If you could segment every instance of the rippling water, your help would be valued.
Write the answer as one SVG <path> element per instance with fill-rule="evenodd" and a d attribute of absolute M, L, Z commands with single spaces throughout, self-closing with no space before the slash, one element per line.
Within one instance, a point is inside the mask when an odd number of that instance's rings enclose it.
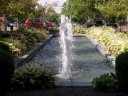
<path fill-rule="evenodd" d="M 68 68 L 69 66 L 71 70 L 70 77 L 65 79 L 63 78 L 58 77 L 57 79 L 58 83 L 60 81 L 68 82 L 72 80 L 72 81 L 77 82 L 90 82 L 92 81 L 94 77 L 100 76 L 101 74 L 114 71 L 114 69 L 109 66 L 109 64 L 104 56 L 100 53 L 99 52 L 89 40 L 85 37 L 73 37 L 73 42 L 72 40 L 73 45 L 72 52 L 72 57 L 69 57 L 72 64 L 72 66 L 69 64 Z M 58 74 L 62 69 L 62 54 L 59 42 L 59 38 L 58 37 L 54 37 L 43 49 L 41 49 L 29 63 L 38 63 L 43 64 L 47 69 L 49 68 L 53 68 Z"/>

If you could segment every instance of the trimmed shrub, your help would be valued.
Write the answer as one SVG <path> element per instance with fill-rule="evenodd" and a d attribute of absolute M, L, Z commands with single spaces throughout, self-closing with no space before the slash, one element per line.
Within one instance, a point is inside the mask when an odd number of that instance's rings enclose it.
<path fill-rule="evenodd" d="M 3 96 L 6 91 L 7 91 L 11 81 L 14 71 L 14 65 L 13 58 L 10 52 L 0 49 L 0 77 L 1 75 L 0 82 L 0 96 Z"/>
<path fill-rule="evenodd" d="M 47 70 L 47 72 L 41 64 L 26 64 L 22 66 L 15 70 L 11 85 L 11 90 L 14 91 L 22 91 L 35 90 L 39 89 L 52 88 L 54 85 L 55 80 L 54 79 L 54 72 L 50 70 Z"/>
<path fill-rule="evenodd" d="M 105 74 L 104 74 L 99 77 L 94 78 L 93 81 L 93 88 L 97 91 L 114 91 L 118 88 L 118 84 L 117 81 L 118 83 L 116 75 L 113 73 L 107 73 Z"/>
<path fill-rule="evenodd" d="M 116 57 L 116 64 L 115 68 L 117 76 L 119 87 L 121 91 L 125 91 L 128 92 L 128 51 L 122 53 Z"/>

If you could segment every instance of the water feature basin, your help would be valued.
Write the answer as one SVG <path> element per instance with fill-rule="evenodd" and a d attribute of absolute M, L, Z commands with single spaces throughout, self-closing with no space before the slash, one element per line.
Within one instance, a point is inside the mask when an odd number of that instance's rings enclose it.
<path fill-rule="evenodd" d="M 57 74 L 56 79 L 57 84 L 60 85 L 64 85 L 67 83 L 75 84 L 79 84 L 79 86 L 82 82 L 82 86 L 84 82 L 91 82 L 93 79 L 94 78 L 101 75 L 102 74 L 109 72 L 114 72 L 114 69 L 109 66 L 109 62 L 107 62 L 106 58 L 101 54 L 89 40 L 85 37 L 73 37 L 72 46 L 73 44 L 72 53 L 72 57 L 67 57 L 70 58 L 71 65 L 69 64 L 67 64 L 68 68 L 70 69 L 69 73 L 70 77 L 66 78 L 58 76 L 60 73 L 62 69 L 62 52 L 60 47 L 59 38 L 60 37 L 54 37 L 44 48 L 39 51 L 36 55 L 30 62 L 31 63 L 38 63 L 42 64 L 47 68 L 51 68 L 55 70 Z"/>

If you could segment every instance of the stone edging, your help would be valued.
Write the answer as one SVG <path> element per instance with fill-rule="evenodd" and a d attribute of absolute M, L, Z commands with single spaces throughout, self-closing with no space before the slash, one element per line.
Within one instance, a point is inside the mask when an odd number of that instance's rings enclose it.
<path fill-rule="evenodd" d="M 14 57 L 15 66 L 18 67 L 19 67 L 26 63 L 33 58 L 34 55 L 42 48 L 54 37 L 51 35 L 49 36 L 48 37 L 45 41 L 44 41 L 41 43 L 37 43 L 33 50 L 32 49 L 29 53 L 28 51 L 28 54 L 23 55 L 25 56 L 19 57 Z"/>
<path fill-rule="evenodd" d="M 98 51 L 104 55 L 110 63 L 112 67 L 115 67 L 115 62 L 116 58 L 112 56 L 110 56 L 110 54 L 106 51 L 105 50 L 105 46 L 101 45 L 98 44 L 96 39 L 93 39 L 91 38 L 87 35 L 85 35 L 92 43 L 98 50 Z"/>

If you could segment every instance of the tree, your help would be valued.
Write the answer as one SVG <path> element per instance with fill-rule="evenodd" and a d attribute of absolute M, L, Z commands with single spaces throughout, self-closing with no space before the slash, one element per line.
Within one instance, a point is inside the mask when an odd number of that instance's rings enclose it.
<path fill-rule="evenodd" d="M 37 1 L 39 0 L 11 0 L 11 1 L 8 6 L 8 11 L 7 9 L 8 13 L 5 14 L 9 17 L 7 18 L 17 18 L 19 20 L 23 19 L 21 20 L 23 20 L 29 17 L 31 15 L 29 14 L 34 14 L 35 9 L 37 5 Z"/>
<path fill-rule="evenodd" d="M 126 0 L 111 0 L 103 4 L 97 4 L 96 7 L 99 11 L 100 9 L 100 12 L 104 15 L 107 20 L 115 22 L 116 20 L 117 19 L 122 18 L 120 17 L 125 18 L 126 18 L 126 17 L 128 13 L 128 5 L 127 7 L 128 3 Z"/>
<path fill-rule="evenodd" d="M 35 9 L 35 11 L 33 15 L 35 16 L 33 17 L 40 18 L 44 18 L 45 16 L 44 17 L 46 9 L 44 6 L 38 4 Z"/>
<path fill-rule="evenodd" d="M 84 21 L 85 21 L 85 18 L 87 14 L 86 13 L 87 10 L 85 9 L 87 8 L 86 5 L 87 7 L 86 1 L 80 0 L 67 0 L 66 4 L 65 2 L 62 9 L 62 14 L 64 14 L 69 17 L 72 16 L 73 20 L 80 22 L 81 20 Z"/>
<path fill-rule="evenodd" d="M 45 14 L 44 12 L 43 17 L 46 21 L 47 20 L 55 22 L 58 22 L 58 19 L 60 15 L 57 13 L 55 11 L 53 7 L 55 7 L 51 4 L 47 4 L 49 5 L 45 5 Z"/>
<path fill-rule="evenodd" d="M 0 3 L 0 16 L 3 16 L 7 13 L 8 5 L 9 4 L 11 0 L 1 0 Z"/>
<path fill-rule="evenodd" d="M 128 13 L 128 0 L 67 0 L 66 3 L 64 3 L 62 10 L 62 14 L 64 14 L 69 17 L 70 15 L 71 14 L 73 18 L 72 19 L 79 22 L 84 22 L 87 20 L 84 18 L 89 16 L 92 20 L 97 16 L 101 16 L 101 17 L 106 19 L 107 20 L 113 22 L 111 21 L 115 22 L 115 21 L 123 18 L 127 18 L 126 17 Z"/>
<path fill-rule="evenodd" d="M 94 18 L 97 13 L 100 13 L 99 10 L 98 11 L 95 7 L 95 4 L 99 2 L 100 1 L 102 0 L 97 1 L 99 0 L 68 0 L 66 1 L 68 2 L 64 3 L 62 11 L 62 14 L 66 14 L 69 18 L 70 13 L 72 15 L 73 19 L 74 20 L 80 22 L 85 22 L 86 21 L 86 17 Z"/>

